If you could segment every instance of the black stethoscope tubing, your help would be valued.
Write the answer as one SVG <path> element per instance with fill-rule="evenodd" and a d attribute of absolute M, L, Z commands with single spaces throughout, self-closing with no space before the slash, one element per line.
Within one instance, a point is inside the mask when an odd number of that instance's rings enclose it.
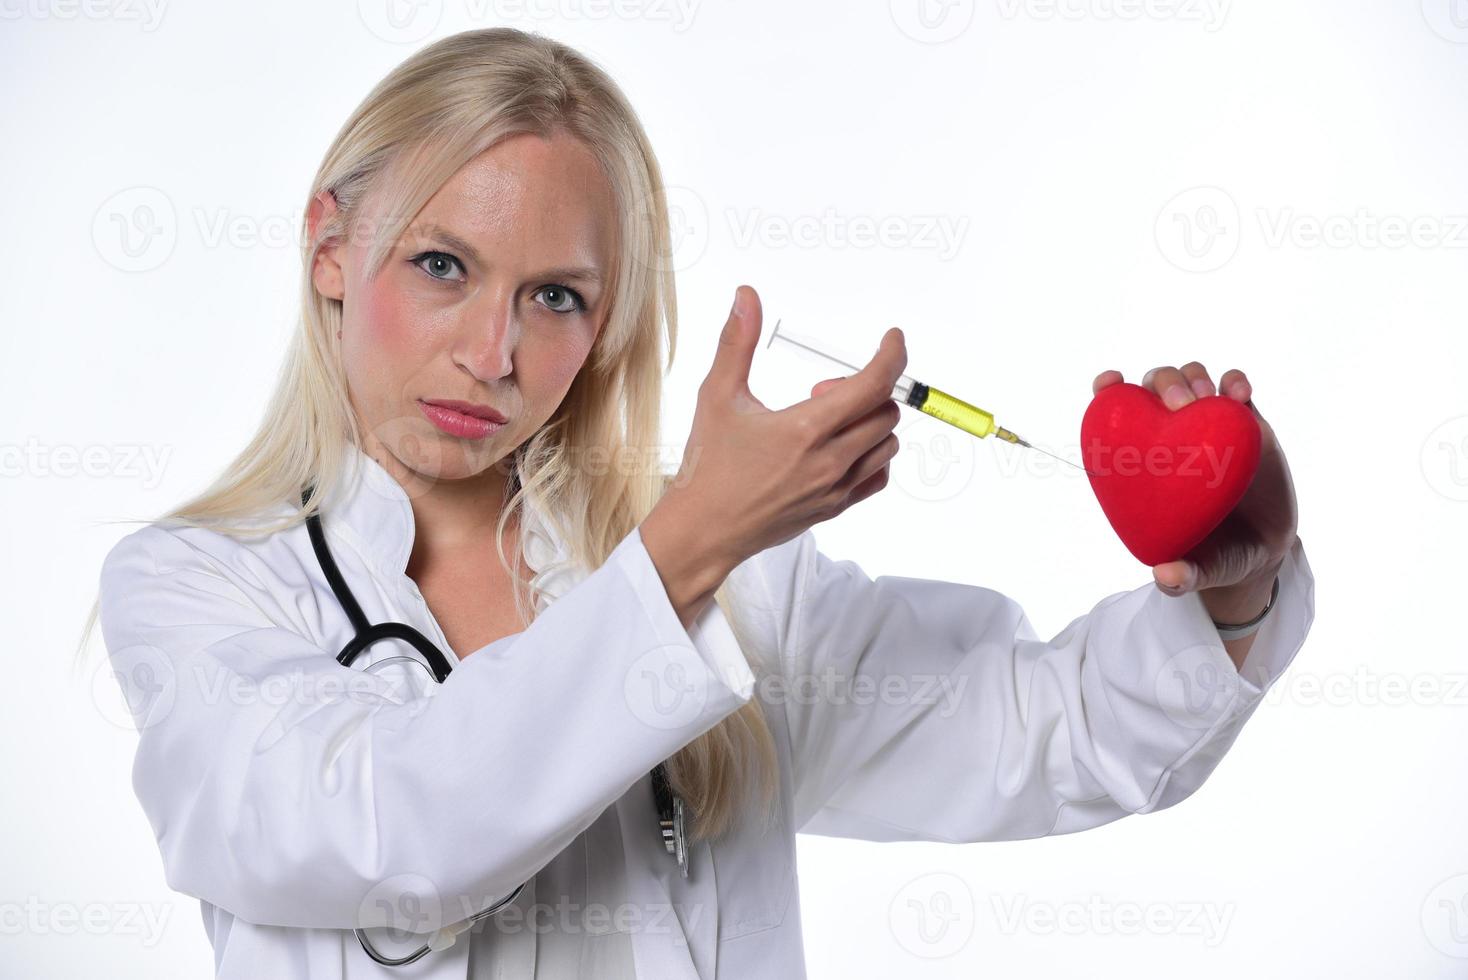
<path fill-rule="evenodd" d="M 424 657 L 436 682 L 442 684 L 452 670 L 449 660 L 435 644 L 412 626 L 399 622 L 371 624 L 345 581 L 327 545 L 319 511 L 305 519 L 315 555 L 333 593 L 351 622 L 355 634 L 336 656 L 338 663 L 348 668 L 367 647 L 384 640 L 397 639 L 407 642 Z M 652 785 L 659 816 L 660 834 L 669 853 L 675 854 L 683 876 L 688 875 L 683 800 L 671 791 L 665 765 L 660 763 L 652 772 Z M 427 954 L 431 948 L 427 943 L 405 956 L 396 958 L 384 956 L 373 947 L 362 928 L 354 931 L 364 951 L 377 963 L 389 966 L 406 966 Z M 494 914 L 514 901 L 526 885 L 523 881 L 508 897 L 470 917 L 475 920 Z M 308 505 L 314 488 L 308 486 L 301 494 L 302 506 Z"/>

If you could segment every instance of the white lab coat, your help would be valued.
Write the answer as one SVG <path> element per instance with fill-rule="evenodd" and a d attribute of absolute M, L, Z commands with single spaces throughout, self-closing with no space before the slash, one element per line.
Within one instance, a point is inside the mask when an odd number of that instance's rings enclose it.
<path fill-rule="evenodd" d="M 406 621 L 439 645 L 456 667 L 445 683 L 417 696 L 392 674 L 340 667 L 334 656 L 354 632 L 319 568 L 304 526 L 247 541 L 200 529 L 149 525 L 124 537 L 107 556 L 101 575 L 103 636 L 140 728 L 133 785 L 158 841 L 169 886 L 199 899 L 221 978 L 533 976 L 538 928 L 479 928 L 406 968 L 378 967 L 363 954 L 351 929 L 361 923 L 448 927 L 504 895 L 559 856 L 580 854 L 586 890 L 574 905 L 612 911 L 577 928 L 629 934 L 638 976 L 663 980 L 804 976 L 794 845 L 796 831 L 875 840 L 990 841 L 1069 833 L 1173 805 L 1199 788 L 1305 639 L 1314 617 L 1314 580 L 1299 542 L 1283 562 L 1277 605 L 1259 630 L 1242 676 L 1233 667 L 1197 594 L 1169 598 L 1150 583 L 1104 599 L 1048 641 L 1038 638 L 1018 603 L 986 587 L 895 576 L 868 577 L 855 562 L 828 559 L 808 531 L 741 564 L 729 578 L 748 625 L 752 671 L 715 602 L 685 631 L 635 528 L 592 573 L 562 564 L 545 585 L 552 601 L 527 630 L 489 644 L 458 663 L 406 568 L 415 530 L 407 493 L 370 456 L 351 450 L 358 477 L 324 515 L 325 531 L 338 565 L 370 621 Z M 762 698 L 780 759 L 778 800 L 768 826 L 751 814 L 728 839 L 694 845 L 686 880 L 659 841 L 647 772 L 754 695 Z M 533 510 L 523 522 L 528 561 L 537 571 L 568 554 Z M 374 665 L 411 649 L 397 640 L 372 647 L 362 659 Z M 410 948 L 373 928 L 385 952 Z"/>

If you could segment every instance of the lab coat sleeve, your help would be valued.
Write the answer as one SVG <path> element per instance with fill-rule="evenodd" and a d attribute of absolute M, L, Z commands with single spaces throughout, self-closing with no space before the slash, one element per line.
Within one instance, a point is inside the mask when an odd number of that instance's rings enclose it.
<path fill-rule="evenodd" d="M 466 657 L 431 697 L 411 697 L 376 675 L 338 665 L 334 653 L 269 620 L 241 585 L 173 529 L 153 524 L 127 536 L 110 551 L 102 567 L 100 619 L 112 667 L 122 681 L 139 733 L 132 782 L 158 841 L 169 885 L 257 924 L 331 929 L 405 924 L 391 918 L 394 908 L 423 910 L 414 933 L 458 922 L 501 898 L 535 873 L 650 769 L 749 699 L 754 678 L 727 623 L 709 609 L 685 630 L 635 527 L 601 566 L 545 608 L 523 632 L 500 639 Z M 669 708 L 645 682 L 673 671 L 690 695 Z"/>
<path fill-rule="evenodd" d="M 976 841 L 1022 839 L 1081 831 L 1129 815 L 1171 807 L 1195 791 L 1215 768 L 1271 685 L 1298 652 L 1314 619 L 1314 578 L 1299 540 L 1283 560 L 1277 604 L 1259 628 L 1242 672 L 1233 665 L 1198 594 L 1170 597 L 1151 584 L 1107 597 L 1048 641 L 1038 638 L 1020 605 L 995 591 L 971 585 L 896 576 L 867 577 L 855 562 L 825 557 L 809 531 L 766 554 L 760 566 L 775 609 L 786 610 L 774 630 L 780 638 L 784 708 L 791 737 L 796 827 L 807 833 L 874 840 Z"/>

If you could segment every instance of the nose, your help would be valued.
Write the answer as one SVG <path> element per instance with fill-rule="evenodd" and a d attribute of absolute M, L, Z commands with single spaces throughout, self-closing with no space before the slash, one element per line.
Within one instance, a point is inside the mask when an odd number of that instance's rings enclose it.
<path fill-rule="evenodd" d="M 510 303 L 496 302 L 476 312 L 466 316 L 457 345 L 455 360 L 477 379 L 483 381 L 497 380 L 510 374 L 513 366 L 512 357 L 519 333 L 519 322 Z"/>

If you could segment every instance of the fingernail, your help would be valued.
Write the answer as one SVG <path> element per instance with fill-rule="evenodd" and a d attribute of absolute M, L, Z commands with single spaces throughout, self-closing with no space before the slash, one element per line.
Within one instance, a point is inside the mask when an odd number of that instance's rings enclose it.
<path fill-rule="evenodd" d="M 1202 378 L 1196 378 L 1191 381 L 1191 387 L 1195 395 L 1200 398 L 1213 396 L 1212 387 L 1208 381 Z"/>
<path fill-rule="evenodd" d="M 1191 398 L 1187 391 L 1179 384 L 1174 383 L 1166 389 L 1163 398 L 1167 406 L 1172 409 L 1176 409 L 1189 402 Z"/>
<path fill-rule="evenodd" d="M 742 317 L 743 314 L 741 309 L 740 300 L 741 292 L 737 289 L 730 312 L 730 317 Z"/>

